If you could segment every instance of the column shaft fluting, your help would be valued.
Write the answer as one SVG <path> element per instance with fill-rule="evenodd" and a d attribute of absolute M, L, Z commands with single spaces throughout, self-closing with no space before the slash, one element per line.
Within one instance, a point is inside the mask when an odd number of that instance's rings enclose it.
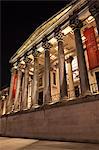
<path fill-rule="evenodd" d="M 74 20 L 70 20 L 71 27 L 73 27 L 74 31 L 75 40 L 77 52 L 78 64 L 79 70 L 80 84 L 81 89 L 81 93 L 83 96 L 91 94 L 90 93 L 90 89 L 88 75 L 86 64 L 84 52 L 82 41 L 81 36 L 80 29 L 83 25 L 81 21 L 79 20 L 77 19 L 79 18 L 74 18 Z"/>
<path fill-rule="evenodd" d="M 4 101 L 3 110 L 3 114 L 6 114 L 6 98 Z"/>
<path fill-rule="evenodd" d="M 38 73 L 39 69 L 39 65 L 38 58 L 38 54 L 34 54 L 34 71 L 32 83 L 31 96 L 32 94 L 31 102 L 31 106 L 35 106 L 38 105 L 38 75 L 39 71 Z"/>
<path fill-rule="evenodd" d="M 43 97 L 44 101 L 44 104 L 46 104 L 50 102 L 51 102 L 51 88 L 50 73 L 50 49 L 51 47 L 50 42 L 49 44 L 46 38 L 44 42 L 43 41 L 43 46 L 45 53 L 44 69 L 44 93 Z"/>
<path fill-rule="evenodd" d="M 23 99 L 24 93 L 24 81 L 25 83 L 24 78 L 24 72 L 22 75 L 22 84 L 21 91 L 21 95 L 20 100 L 21 98 L 20 105 L 20 110 L 22 110 L 24 105 Z"/>
<path fill-rule="evenodd" d="M 22 72 L 22 68 L 20 67 L 23 65 L 18 66 L 18 76 L 17 85 L 15 98 L 14 103 L 14 110 L 18 110 L 19 108 L 20 103 L 19 100 L 20 92 L 21 88 L 21 84 Z"/>
<path fill-rule="evenodd" d="M 23 109 L 27 109 L 28 101 L 28 89 L 29 75 L 29 69 L 30 65 L 29 67 L 30 63 L 30 59 L 28 58 L 26 58 L 25 61 L 26 64 L 24 74 L 24 88 L 22 100 L 22 105 Z"/>
<path fill-rule="evenodd" d="M 7 113 L 12 111 L 13 100 L 12 95 L 13 97 L 13 90 L 14 82 L 14 78 L 16 73 L 16 69 L 14 68 L 12 68 L 11 73 L 11 80 L 10 84 L 9 97 L 7 103 L 7 110 L 6 111 Z"/>
<path fill-rule="evenodd" d="M 69 84 L 68 82 L 69 90 L 69 98 L 73 98 L 71 99 L 75 98 L 75 91 L 73 77 L 72 67 L 72 63 L 73 57 L 71 55 L 67 60 L 68 74 L 68 78 Z"/>
<path fill-rule="evenodd" d="M 66 70 L 65 59 L 64 50 L 63 39 L 63 35 L 61 31 L 61 30 L 57 31 L 56 30 L 55 36 L 58 42 L 58 54 L 59 68 L 59 75 L 60 89 L 60 94 L 61 98 L 65 97 L 66 96 L 67 97 L 68 96 L 67 87 L 67 83 Z"/>

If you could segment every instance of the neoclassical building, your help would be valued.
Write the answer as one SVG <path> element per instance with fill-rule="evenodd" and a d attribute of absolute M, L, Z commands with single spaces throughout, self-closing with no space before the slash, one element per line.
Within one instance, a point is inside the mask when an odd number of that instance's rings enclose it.
<path fill-rule="evenodd" d="M 98 19 L 99 15 L 98 7 L 99 3 L 97 0 L 96 4 L 91 1 L 82 0 L 78 1 L 77 0 L 72 2 L 44 23 L 34 31 L 31 35 L 23 44 L 11 58 L 9 62 L 12 64 L 11 73 L 11 80 L 9 94 L 9 98 L 7 102 L 7 107 L 6 105 L 7 111 L 5 112 L 19 111 L 23 109 L 29 109 L 32 107 L 38 107 L 38 106 L 59 101 L 63 99 L 67 100 L 67 101 L 72 99 L 76 100 L 80 96 L 84 96 L 94 94 L 99 94 L 99 33 L 98 35 L 99 29 L 99 23 Z"/>
<path fill-rule="evenodd" d="M 11 80 L 9 90 L 9 96 L 6 102 L 5 114 L 9 114 L 11 113 L 29 110 L 35 110 L 39 107 L 43 107 L 47 105 L 53 106 L 56 103 L 64 101 L 68 103 L 68 101 L 76 101 L 80 98 L 84 98 L 88 96 L 90 97 L 94 95 L 99 95 L 99 0 L 73 0 L 72 2 L 49 19 L 36 29 L 26 41 L 22 45 L 11 58 L 9 62 L 12 64 L 11 73 Z"/>

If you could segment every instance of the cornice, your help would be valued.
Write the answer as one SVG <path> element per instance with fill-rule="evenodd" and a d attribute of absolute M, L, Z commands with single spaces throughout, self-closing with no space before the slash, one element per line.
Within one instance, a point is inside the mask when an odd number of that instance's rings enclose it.
<path fill-rule="evenodd" d="M 17 51 L 11 58 L 9 62 L 11 63 L 15 63 L 18 58 L 21 57 L 28 51 L 34 46 L 32 45 L 36 45 L 41 42 L 44 36 L 47 35 L 48 35 L 53 32 L 55 28 L 64 22 L 65 20 L 68 20 L 68 18 L 70 13 L 71 14 L 76 8 L 77 10 L 78 6 L 82 6 L 85 1 L 86 3 L 86 0 L 76 0 L 72 2 L 61 10 L 46 21 L 37 28 L 30 36 Z M 66 9 L 69 7 L 71 6 L 71 7 L 66 13 Z M 68 21 L 67 22 L 68 25 Z M 66 25 L 66 22 L 65 23 Z"/>

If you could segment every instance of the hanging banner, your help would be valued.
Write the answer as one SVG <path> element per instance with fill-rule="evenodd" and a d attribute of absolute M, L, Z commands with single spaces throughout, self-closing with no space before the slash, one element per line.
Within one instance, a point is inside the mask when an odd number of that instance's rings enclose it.
<path fill-rule="evenodd" d="M 99 60 L 98 56 L 99 58 L 99 53 L 96 40 L 94 29 L 93 25 L 92 27 L 88 28 L 87 27 L 84 31 L 84 35 L 86 38 L 85 44 L 86 44 L 87 53 L 89 65 L 89 68 L 90 70 L 95 68 L 99 66 Z"/>
<path fill-rule="evenodd" d="M 16 91 L 17 83 L 17 74 L 14 75 L 14 76 L 13 89 L 12 93 L 14 94 L 12 94 L 13 96 L 11 97 L 15 98 Z"/>
<path fill-rule="evenodd" d="M 97 53 L 98 61 L 98 67 L 99 65 L 99 34 L 97 40 L 98 49 Z"/>

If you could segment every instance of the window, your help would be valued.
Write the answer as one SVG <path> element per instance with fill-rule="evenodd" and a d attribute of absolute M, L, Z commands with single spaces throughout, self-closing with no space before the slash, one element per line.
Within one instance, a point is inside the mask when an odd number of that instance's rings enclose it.
<path fill-rule="evenodd" d="M 53 84 L 56 85 L 56 74 L 57 73 L 53 72 Z"/>
<path fill-rule="evenodd" d="M 99 90 L 99 72 L 95 72 L 96 79 L 98 88 L 98 92 Z"/>
<path fill-rule="evenodd" d="M 42 80 L 42 76 L 40 76 L 39 79 L 39 87 L 43 85 Z"/>
<path fill-rule="evenodd" d="M 76 97 L 79 97 L 80 93 L 79 92 L 79 87 L 77 86 L 75 86 L 75 93 Z"/>
<path fill-rule="evenodd" d="M 43 91 L 39 92 L 39 94 L 38 105 L 42 105 L 43 103 Z"/>

